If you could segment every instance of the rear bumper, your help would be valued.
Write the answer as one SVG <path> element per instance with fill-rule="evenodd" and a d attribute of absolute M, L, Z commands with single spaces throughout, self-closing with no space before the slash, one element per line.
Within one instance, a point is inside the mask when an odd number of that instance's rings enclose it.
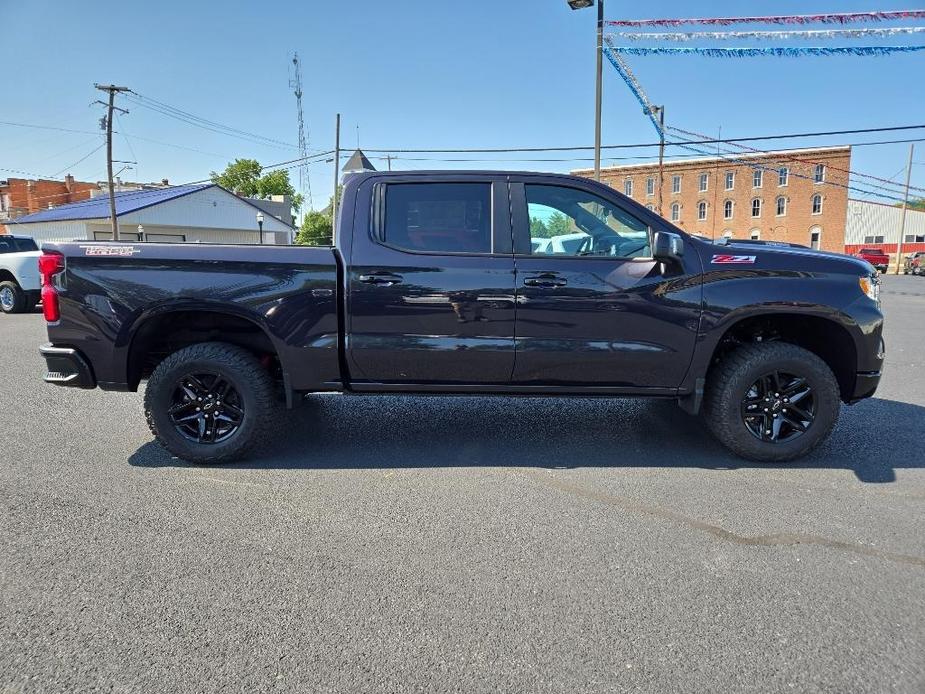
<path fill-rule="evenodd" d="M 46 362 L 47 372 L 44 377 L 44 381 L 56 385 L 91 389 L 97 386 L 96 381 L 89 363 L 78 350 L 67 347 L 58 347 L 48 343 L 40 346 L 39 350 Z"/>

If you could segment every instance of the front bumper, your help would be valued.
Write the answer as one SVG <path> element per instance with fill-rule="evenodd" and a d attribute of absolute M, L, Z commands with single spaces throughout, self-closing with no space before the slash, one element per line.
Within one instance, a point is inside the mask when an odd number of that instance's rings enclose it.
<path fill-rule="evenodd" d="M 67 347 L 59 347 L 47 343 L 40 346 L 39 350 L 46 362 L 48 371 L 44 377 L 44 382 L 64 386 L 91 389 L 97 386 L 96 381 L 89 363 L 78 350 Z"/>

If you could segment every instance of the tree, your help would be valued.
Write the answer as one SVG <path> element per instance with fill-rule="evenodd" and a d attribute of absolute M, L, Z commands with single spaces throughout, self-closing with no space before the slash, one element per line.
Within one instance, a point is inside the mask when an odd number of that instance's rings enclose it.
<path fill-rule="evenodd" d="M 289 172 L 283 168 L 263 174 L 263 168 L 257 160 L 251 159 L 237 159 L 226 167 L 223 173 L 211 172 L 210 177 L 213 182 L 235 193 L 248 197 L 266 198 L 273 195 L 281 195 L 288 196 L 292 202 L 293 209 L 298 212 L 303 202 L 303 196 L 297 192 L 289 179 Z"/>
<path fill-rule="evenodd" d="M 549 237 L 573 233 L 571 222 L 567 216 L 560 212 L 554 212 L 549 218 L 546 223 L 546 226 L 549 232 Z"/>
<path fill-rule="evenodd" d="M 316 246 L 323 245 L 328 245 L 332 243 L 333 235 L 330 212 L 326 213 L 318 211 L 309 211 L 304 216 L 302 224 L 295 240 L 296 244 Z"/>
<path fill-rule="evenodd" d="M 532 238 L 549 238 L 549 231 L 542 219 L 535 217 L 530 217 L 530 234 Z"/>
<path fill-rule="evenodd" d="M 910 199 L 908 202 L 908 210 L 920 210 L 925 211 L 925 198 L 920 198 L 916 199 Z M 903 203 L 897 203 L 896 206 L 901 207 Z"/>

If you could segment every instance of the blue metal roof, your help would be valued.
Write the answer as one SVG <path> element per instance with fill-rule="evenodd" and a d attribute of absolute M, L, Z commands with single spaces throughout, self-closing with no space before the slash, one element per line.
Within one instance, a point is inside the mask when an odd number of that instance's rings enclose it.
<path fill-rule="evenodd" d="M 42 222 L 109 218 L 109 194 L 104 194 L 94 198 L 41 211 L 15 219 L 15 224 Z M 116 217 L 216 186 L 215 184 L 207 183 L 137 191 L 123 191 L 115 194 Z"/>

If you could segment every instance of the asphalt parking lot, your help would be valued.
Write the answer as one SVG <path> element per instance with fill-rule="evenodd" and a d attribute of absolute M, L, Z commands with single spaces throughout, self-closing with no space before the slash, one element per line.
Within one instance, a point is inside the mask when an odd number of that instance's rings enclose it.
<path fill-rule="evenodd" d="M 886 277 L 884 295 L 888 368 L 876 398 L 844 410 L 832 439 L 809 458 L 790 466 L 755 466 L 732 457 L 672 403 L 606 400 L 320 397 L 286 419 L 286 435 L 258 458 L 228 468 L 186 466 L 155 445 L 143 421 L 140 395 L 77 391 L 42 385 L 37 345 L 45 339 L 41 314 L 0 317 L 0 692 L 140 691 L 538 691 L 549 692 L 678 691 L 923 692 L 925 681 L 925 277 Z"/>

